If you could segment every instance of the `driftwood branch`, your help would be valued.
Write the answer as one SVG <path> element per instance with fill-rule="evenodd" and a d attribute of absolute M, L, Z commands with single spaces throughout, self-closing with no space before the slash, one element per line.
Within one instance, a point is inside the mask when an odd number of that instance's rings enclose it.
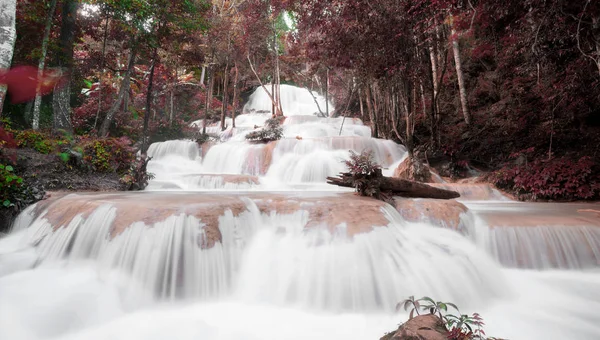
<path fill-rule="evenodd" d="M 421 183 L 397 178 L 396 178 L 382 176 L 377 178 L 380 191 L 389 193 L 394 196 L 420 198 L 451 199 L 461 197 L 458 192 L 438 188 Z M 351 173 L 340 173 L 339 177 L 327 177 L 327 183 L 343 187 L 355 187 L 353 177 Z"/>

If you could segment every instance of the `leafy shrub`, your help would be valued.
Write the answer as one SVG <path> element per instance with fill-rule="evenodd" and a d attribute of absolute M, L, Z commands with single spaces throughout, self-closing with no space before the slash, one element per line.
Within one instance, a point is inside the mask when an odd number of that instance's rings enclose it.
<path fill-rule="evenodd" d="M 135 158 L 131 140 L 125 136 L 120 138 L 88 139 L 84 139 L 78 143 L 83 151 L 83 162 L 91 166 L 92 169 L 99 172 L 112 172 L 123 173 L 129 170 L 131 163 Z"/>
<path fill-rule="evenodd" d="M 22 148 L 30 148 L 35 150 L 43 154 L 49 154 L 54 151 L 55 147 L 53 140 L 43 133 L 39 131 L 31 130 L 25 130 L 17 132 L 16 137 L 17 145 Z"/>
<path fill-rule="evenodd" d="M 382 177 L 381 166 L 374 161 L 372 151 L 364 151 L 358 154 L 351 150 L 350 153 L 350 159 L 344 162 L 349 170 L 352 180 L 352 182 L 358 193 L 362 196 L 374 197 L 379 199 L 381 197 L 379 177 L 380 179 Z"/>
<path fill-rule="evenodd" d="M 12 166 L 8 165 L 0 164 L 0 206 L 3 208 L 13 208 L 18 211 L 42 198 L 44 196 L 44 192 L 30 187 L 25 184 L 23 178 L 15 174 Z"/>
<path fill-rule="evenodd" d="M 566 157 L 545 161 L 537 160 L 527 164 L 508 167 L 491 174 L 491 180 L 500 188 L 514 192 L 520 199 L 542 199 L 565 200 L 592 199 L 600 197 L 600 173 L 597 169 L 598 165 L 589 157 L 583 157 L 575 161 Z"/>
<path fill-rule="evenodd" d="M 154 179 L 154 174 L 147 172 L 147 164 L 153 158 L 149 157 L 144 159 L 138 158 L 132 163 L 128 171 L 124 176 L 120 178 L 120 182 L 124 190 L 129 191 L 139 190 L 143 190 L 148 184 L 149 180 Z"/>
<path fill-rule="evenodd" d="M 266 121 L 265 125 L 262 129 L 248 133 L 245 137 L 248 141 L 256 143 L 267 143 L 273 141 L 280 140 L 283 136 L 283 130 L 279 123 L 278 119 L 273 118 Z"/>
<path fill-rule="evenodd" d="M 438 316 L 443 322 L 448 332 L 446 337 L 450 340 L 499 340 L 499 339 L 486 336 L 483 328 L 484 324 L 483 320 L 479 314 L 475 313 L 471 315 L 464 314 L 460 314 L 458 307 L 454 304 L 447 302 L 435 301 L 427 296 L 420 299 L 415 299 L 413 295 L 407 299 L 397 304 L 396 309 L 398 310 L 402 308 L 406 311 L 410 310 L 409 319 L 413 319 L 415 312 L 418 316 L 423 312 Z M 454 308 L 459 315 L 448 314 L 448 307 Z"/>

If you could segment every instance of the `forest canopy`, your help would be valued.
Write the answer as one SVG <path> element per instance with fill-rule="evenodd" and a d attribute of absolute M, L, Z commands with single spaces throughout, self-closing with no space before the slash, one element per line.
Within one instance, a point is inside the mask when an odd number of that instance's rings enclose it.
<path fill-rule="evenodd" d="M 39 95 L 24 103 L 11 103 L 11 91 L 1 107 L 2 117 L 12 128 L 95 136 L 99 138 L 126 136 L 146 149 L 150 142 L 183 137 L 189 130 L 189 123 L 203 118 L 203 125 L 215 123 L 226 129 L 226 119 L 241 114 L 245 99 L 260 85 L 270 94 L 274 115 L 284 115 L 279 99 L 278 84 L 291 84 L 312 89 L 335 102 L 334 116 L 358 117 L 371 126 L 374 137 L 391 139 L 405 145 L 412 156 L 433 163 L 444 161 L 443 175 L 460 177 L 472 168 L 506 171 L 494 178 L 500 184 L 549 197 L 554 193 L 542 194 L 534 182 L 545 169 L 567 163 L 563 176 L 579 178 L 578 182 L 589 182 L 588 175 L 597 173 L 600 143 L 600 4 L 594 1 L 538 0 L 496 2 L 473 0 L 174 0 L 107 0 L 14 0 L 16 36 L 11 66 L 28 65 L 51 73 L 59 81 L 51 94 L 38 90 Z M 509 178 L 525 166 L 533 179 L 517 183 Z M 563 193 L 569 197 L 590 198 L 600 189 L 591 187 L 583 193 Z"/>

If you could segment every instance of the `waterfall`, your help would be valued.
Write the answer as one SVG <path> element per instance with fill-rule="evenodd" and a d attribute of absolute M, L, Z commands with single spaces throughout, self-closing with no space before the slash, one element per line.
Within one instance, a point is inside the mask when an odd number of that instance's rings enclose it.
<path fill-rule="evenodd" d="M 155 175 L 145 191 L 132 193 L 52 193 L 50 198 L 26 209 L 16 220 L 10 233 L 0 238 L 0 339 L 23 340 L 68 339 L 268 339 L 347 339 L 354 340 L 377 339 L 408 318 L 403 311 L 395 312 L 396 303 L 410 296 L 426 296 L 460 305 L 462 313 L 478 312 L 486 319 L 486 334 L 511 339 L 600 339 L 600 318 L 593 312 L 600 307 L 600 262 L 600 221 L 589 212 L 598 210 L 597 204 L 520 203 L 511 201 L 494 188 L 484 184 L 435 184 L 461 192 L 459 200 L 397 199 L 391 204 L 354 195 L 353 190 L 326 184 L 326 177 L 345 171 L 350 152 L 370 151 L 387 176 L 406 158 L 406 148 L 392 141 L 372 138 L 370 128 L 357 118 L 320 118 L 315 100 L 324 111 L 324 98 L 305 89 L 282 84 L 283 138 L 263 145 L 246 142 L 245 134 L 261 128 L 271 116 L 271 102 L 261 88 L 255 91 L 234 124 L 228 117 L 224 132 L 219 125 L 207 121 L 207 131 L 213 140 L 200 146 L 193 140 L 167 141 L 150 145 L 148 170 Z M 191 124 L 201 130 L 203 120 Z"/>

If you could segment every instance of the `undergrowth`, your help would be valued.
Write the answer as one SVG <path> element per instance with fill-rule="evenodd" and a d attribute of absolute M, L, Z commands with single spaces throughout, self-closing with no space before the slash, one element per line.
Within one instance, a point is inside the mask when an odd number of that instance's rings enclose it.
<path fill-rule="evenodd" d="M 554 158 L 550 160 L 542 160 L 538 159 L 529 163 L 509 166 L 497 171 L 490 176 L 493 183 L 498 187 L 514 193 L 519 199 L 528 200 L 546 199 L 551 200 L 587 200 L 600 198 L 600 171 L 597 164 L 588 156 L 573 160 L 567 157 Z"/>

